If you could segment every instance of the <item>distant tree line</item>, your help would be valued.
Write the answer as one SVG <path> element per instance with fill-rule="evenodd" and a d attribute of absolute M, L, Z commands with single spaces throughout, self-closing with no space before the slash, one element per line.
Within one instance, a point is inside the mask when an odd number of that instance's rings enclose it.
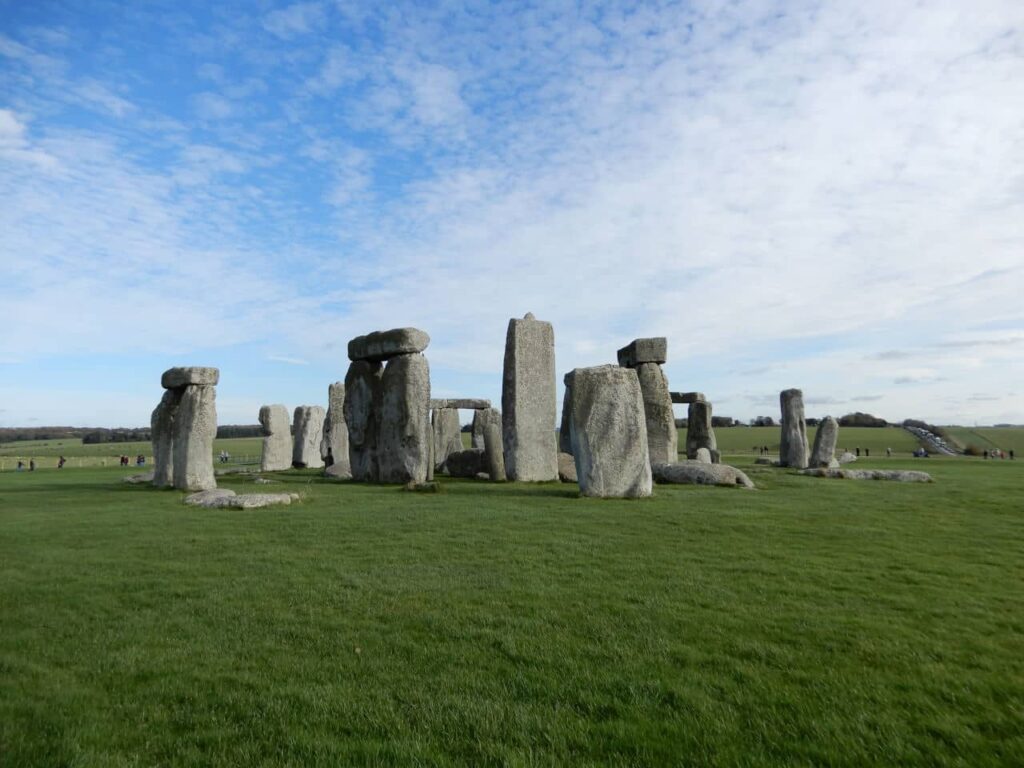
<path fill-rule="evenodd" d="M 117 428 L 113 429 L 97 428 L 89 431 L 82 435 L 82 444 L 100 444 L 111 443 L 142 442 L 151 441 L 151 430 L 147 428 Z"/>
<path fill-rule="evenodd" d="M 218 426 L 216 438 L 236 438 L 261 437 L 263 433 L 261 425 L 228 425 Z"/>
<path fill-rule="evenodd" d="M 859 412 L 854 412 L 843 416 L 838 419 L 839 426 L 854 427 L 869 427 L 880 428 L 889 426 L 886 420 L 865 413 Z"/>
<path fill-rule="evenodd" d="M 79 428 L 55 426 L 45 426 L 41 427 L 0 428 L 0 442 L 7 442 L 49 440 L 74 439 L 82 436 L 86 430 Z"/>

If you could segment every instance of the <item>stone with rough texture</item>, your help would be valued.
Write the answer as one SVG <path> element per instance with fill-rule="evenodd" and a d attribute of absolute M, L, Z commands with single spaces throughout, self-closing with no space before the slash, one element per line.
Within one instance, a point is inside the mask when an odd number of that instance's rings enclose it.
<path fill-rule="evenodd" d="M 491 407 L 491 403 L 489 399 L 469 398 L 443 398 L 439 399 L 430 399 L 430 410 L 445 409 L 478 410 L 486 409 Z"/>
<path fill-rule="evenodd" d="M 433 464 L 436 471 L 442 471 L 449 454 L 463 450 L 458 409 L 452 408 L 441 408 L 432 411 L 431 420 L 432 424 L 433 454 Z"/>
<path fill-rule="evenodd" d="M 673 404 L 688 404 L 696 402 L 705 402 L 706 398 L 704 394 L 699 392 L 670 392 L 670 397 Z"/>
<path fill-rule="evenodd" d="M 432 468 L 432 434 L 429 409 L 430 393 L 430 375 L 428 360 L 422 354 L 406 354 L 389 359 L 380 382 L 382 392 L 377 443 L 377 456 L 380 482 L 389 483 L 425 483 Z"/>
<path fill-rule="evenodd" d="M 189 385 L 183 389 L 174 417 L 173 466 L 173 484 L 176 489 L 195 491 L 211 489 L 216 487 L 213 463 L 213 442 L 216 436 L 217 422 L 215 403 L 216 391 L 213 386 Z"/>
<path fill-rule="evenodd" d="M 798 389 L 788 389 L 780 392 L 781 420 L 780 453 L 779 459 L 782 466 L 801 469 L 808 467 L 808 445 L 802 391 Z"/>
<path fill-rule="evenodd" d="M 485 451 L 484 459 L 487 466 L 487 473 L 490 480 L 497 482 L 504 482 L 507 478 L 505 470 L 500 422 L 491 419 L 484 427 Z"/>
<path fill-rule="evenodd" d="M 695 460 L 701 463 L 709 464 L 713 463 L 710 450 L 704 447 L 702 447 L 697 449 L 695 457 Z M 674 463 L 672 462 L 663 462 L 666 463 Z"/>
<path fill-rule="evenodd" d="M 154 471 L 153 484 L 158 487 L 169 487 L 173 485 L 173 465 L 174 419 L 182 394 L 180 390 L 166 390 L 163 395 L 159 404 L 152 413 L 151 420 L 151 435 L 154 463 Z"/>
<path fill-rule="evenodd" d="M 839 426 L 837 420 L 831 416 L 826 416 L 817 426 L 815 438 L 808 463 L 809 467 L 829 467 L 835 459 L 834 454 L 838 436 Z"/>
<path fill-rule="evenodd" d="M 644 363 L 664 364 L 667 359 L 667 339 L 663 337 L 638 338 L 617 351 L 619 366 L 632 368 Z"/>
<path fill-rule="evenodd" d="M 569 423 L 571 412 L 572 390 L 572 373 L 571 371 L 563 376 L 564 390 L 563 402 L 559 432 L 558 451 L 562 453 L 571 455 L 572 451 L 570 429 Z"/>
<path fill-rule="evenodd" d="M 162 375 L 161 380 L 162 387 L 166 389 L 177 389 L 190 385 L 213 386 L 217 385 L 219 381 L 219 369 L 214 367 L 177 367 L 166 370 Z"/>
<path fill-rule="evenodd" d="M 857 461 L 858 457 L 852 452 L 846 451 L 838 458 L 838 463 L 842 465 L 843 464 L 852 463 Z"/>
<path fill-rule="evenodd" d="M 609 365 L 589 368 L 579 368 L 574 370 L 570 425 L 573 454 L 581 495 L 599 497 L 641 497 L 651 495 L 652 485 L 645 417 L 641 390 L 636 370 Z"/>
<path fill-rule="evenodd" d="M 298 468 L 322 468 L 324 464 L 320 454 L 320 446 L 326 413 L 322 406 L 297 406 L 294 412 L 293 423 L 293 441 L 292 466 Z"/>
<path fill-rule="evenodd" d="M 377 456 L 378 418 L 382 397 L 382 386 L 383 366 L 378 362 L 357 361 L 350 364 L 345 380 L 344 414 L 349 436 L 350 471 L 354 480 L 364 482 L 376 482 L 379 478 Z"/>
<path fill-rule="evenodd" d="M 696 461 L 688 461 L 677 463 L 652 465 L 652 473 L 655 481 L 662 484 L 695 484 L 729 486 L 738 486 L 749 489 L 754 489 L 755 485 L 744 472 L 730 465 L 720 464 L 709 464 Z"/>
<path fill-rule="evenodd" d="M 672 403 L 668 387 L 668 381 L 660 365 L 656 363 L 641 363 L 635 367 L 642 392 L 648 440 L 649 455 L 652 462 L 665 463 L 675 462 L 678 457 L 678 437 Z"/>
<path fill-rule="evenodd" d="M 293 501 L 297 501 L 299 497 L 297 493 L 280 493 L 276 494 L 264 493 L 238 494 L 231 490 L 218 490 L 214 489 L 192 494 L 185 499 L 185 504 L 207 508 L 225 508 L 248 509 L 260 508 L 273 505 L 290 505 Z"/>
<path fill-rule="evenodd" d="M 504 461 L 508 479 L 520 481 L 547 481 L 557 479 L 557 459 L 555 425 L 556 409 L 554 338 L 553 328 L 550 323 L 537 320 L 529 313 L 524 319 L 511 319 L 508 326 L 504 360 L 502 402 Z"/>
<path fill-rule="evenodd" d="M 686 446 L 686 452 L 687 458 L 692 460 L 696 459 L 696 453 L 699 448 L 706 448 L 710 452 L 717 451 L 717 441 L 712 425 L 712 404 L 705 401 L 696 401 L 689 404 L 688 411 Z"/>
<path fill-rule="evenodd" d="M 129 484 L 138 484 L 153 483 L 155 476 L 155 470 L 143 473 L 124 477 L 122 481 Z"/>
<path fill-rule="evenodd" d="M 486 472 L 488 468 L 485 459 L 485 450 L 471 448 L 451 454 L 446 465 L 446 470 L 451 477 L 466 478 L 474 478 L 482 472 Z"/>
<path fill-rule="evenodd" d="M 323 472 L 324 476 L 336 479 L 347 480 L 352 478 L 349 462 L 337 462 L 325 467 Z"/>
<path fill-rule="evenodd" d="M 426 332 L 415 328 L 398 328 L 386 331 L 378 331 L 352 339 L 348 344 L 348 356 L 351 361 L 365 360 L 371 362 L 381 362 L 402 355 L 422 353 L 429 345 L 430 337 Z"/>
<path fill-rule="evenodd" d="M 344 413 L 345 390 L 344 381 L 337 381 L 328 386 L 328 406 L 325 417 L 320 448 L 320 452 L 324 465 L 328 467 L 337 466 L 334 476 L 351 476 L 348 441 L 348 431 Z"/>
<path fill-rule="evenodd" d="M 279 471 L 291 468 L 293 447 L 289 420 L 287 408 L 280 404 L 261 406 L 259 413 L 259 421 L 261 425 L 263 434 L 261 461 L 260 467 L 261 471 Z"/>
<path fill-rule="evenodd" d="M 814 477 L 840 479 L 867 480 L 877 480 L 903 482 L 933 482 L 933 478 L 927 473 L 922 471 L 902 470 L 871 470 L 820 468 L 811 468 L 800 471 L 800 474 Z"/>
<path fill-rule="evenodd" d="M 558 455 L 558 464 L 559 480 L 562 482 L 573 483 L 577 483 L 578 479 L 574 457 L 570 453 L 560 452 Z"/>

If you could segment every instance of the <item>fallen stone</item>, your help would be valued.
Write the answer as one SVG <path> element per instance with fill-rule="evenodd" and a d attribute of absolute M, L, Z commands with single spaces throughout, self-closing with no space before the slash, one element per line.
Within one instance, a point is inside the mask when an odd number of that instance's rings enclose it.
<path fill-rule="evenodd" d="M 556 408 L 554 338 L 553 328 L 550 323 L 537 320 L 529 313 L 522 319 L 510 319 L 507 332 L 503 373 L 502 405 L 504 461 L 509 480 L 530 482 L 554 480 L 557 476 L 557 457 L 555 428 Z"/>
<path fill-rule="evenodd" d="M 737 486 L 749 489 L 754 489 L 755 485 L 744 472 L 730 465 L 720 464 L 707 464 L 696 461 L 688 461 L 679 463 L 652 465 L 651 469 L 654 480 L 658 483 L 665 484 L 694 484 L 728 486 L 732 487 Z"/>
<path fill-rule="evenodd" d="M 829 467 L 834 460 L 834 454 L 838 436 L 839 426 L 835 418 L 831 416 L 827 416 L 819 422 L 816 431 L 815 438 L 808 462 L 809 467 Z"/>
<path fill-rule="evenodd" d="M 183 389 L 174 417 L 173 466 L 173 486 L 180 490 L 196 491 L 216 488 L 213 462 L 213 442 L 216 436 L 217 424 L 215 403 L 216 389 L 212 386 L 189 385 Z"/>
<path fill-rule="evenodd" d="M 488 468 L 485 459 L 485 450 L 472 448 L 451 454 L 446 465 L 446 470 L 451 477 L 462 478 L 473 478 L 482 472 L 486 472 Z"/>
<path fill-rule="evenodd" d="M 432 411 L 431 417 L 433 448 L 433 463 L 435 471 L 442 472 L 446 461 L 451 453 L 463 450 L 459 412 L 454 408 L 441 408 Z"/>
<path fill-rule="evenodd" d="M 698 392 L 670 392 L 670 397 L 673 404 L 688 404 L 696 402 L 706 402 L 705 394 Z"/>
<path fill-rule="evenodd" d="M 696 450 L 695 460 L 701 463 L 708 464 L 713 464 L 710 450 L 704 447 L 701 447 Z"/>
<path fill-rule="evenodd" d="M 321 457 L 325 466 L 333 466 L 338 465 L 336 472 L 340 475 L 351 475 L 348 441 L 348 431 L 344 413 L 345 390 L 344 381 L 337 381 L 328 386 L 328 406 L 325 417 L 320 448 Z"/>
<path fill-rule="evenodd" d="M 698 448 L 706 448 L 710 452 L 717 451 L 717 441 L 712 425 L 712 404 L 705 401 L 695 401 L 689 404 L 686 441 L 686 454 L 688 459 L 695 460 Z"/>
<path fill-rule="evenodd" d="M 847 469 L 811 468 L 800 471 L 800 474 L 814 477 L 840 479 L 893 481 L 898 482 L 934 482 L 930 474 L 922 471 L 902 470 L 869 470 Z"/>
<path fill-rule="evenodd" d="M 381 401 L 377 442 L 377 459 L 380 482 L 388 483 L 425 482 L 432 468 L 432 435 L 429 410 L 430 392 L 430 375 L 428 360 L 422 354 L 403 354 L 389 359 L 381 379 Z"/>
<path fill-rule="evenodd" d="M 647 432 L 649 456 L 652 462 L 665 463 L 675 462 L 678 457 L 678 434 L 667 379 L 659 363 L 639 363 L 635 368 L 642 393 Z"/>
<path fill-rule="evenodd" d="M 122 478 L 122 482 L 130 484 L 138 484 L 151 483 L 154 481 L 155 471 L 150 471 L 145 473 L 128 476 Z"/>
<path fill-rule="evenodd" d="M 273 505 L 290 505 L 293 501 L 297 501 L 300 496 L 296 493 L 283 493 L 273 494 L 267 493 L 237 494 L 233 491 L 226 489 L 210 490 L 190 495 L 185 500 L 185 504 L 207 508 L 224 508 L 247 509 L 261 508 Z"/>
<path fill-rule="evenodd" d="M 779 460 L 783 466 L 799 469 L 807 468 L 808 464 L 808 444 L 804 414 L 804 407 L 801 389 L 788 389 L 780 392 L 781 420 L 781 431 Z"/>
<path fill-rule="evenodd" d="M 426 332 L 415 328 L 399 328 L 386 331 L 378 331 L 352 339 L 348 344 L 348 356 L 351 361 L 362 361 L 377 362 L 384 361 L 400 355 L 421 353 L 429 346 L 430 338 Z"/>
<path fill-rule="evenodd" d="M 263 485 L 268 484 L 278 484 L 281 482 L 277 480 L 268 479 L 260 477 L 256 477 L 253 481 L 254 484 L 259 484 Z"/>
<path fill-rule="evenodd" d="M 163 372 L 161 379 L 162 387 L 166 389 L 176 389 L 186 386 L 193 385 L 216 386 L 219 381 L 219 369 L 214 367 L 175 367 Z"/>
<path fill-rule="evenodd" d="M 293 422 L 293 441 L 292 466 L 296 468 L 320 468 L 324 466 L 320 451 L 324 422 L 326 414 L 323 406 L 299 406 L 295 408 Z"/>
<path fill-rule="evenodd" d="M 667 359 L 667 339 L 663 337 L 652 337 L 636 339 L 617 351 L 618 362 L 620 366 L 632 368 L 644 363 L 651 363 L 664 364 Z"/>
<path fill-rule="evenodd" d="M 558 472 L 560 482 L 577 483 L 578 479 L 574 457 L 570 453 L 560 452 L 558 455 Z"/>
<path fill-rule="evenodd" d="M 280 404 L 261 406 L 259 413 L 259 421 L 262 427 L 263 435 L 260 470 L 265 471 L 278 471 L 291 468 L 292 462 L 293 445 L 287 408 Z"/>
<path fill-rule="evenodd" d="M 645 417 L 639 381 L 635 370 L 612 365 L 575 369 L 570 424 L 573 454 L 580 491 L 583 496 L 637 498 L 651 495 L 652 485 Z"/>
<path fill-rule="evenodd" d="M 429 406 L 431 410 L 440 409 L 449 409 L 478 410 L 491 408 L 491 401 L 487 399 L 457 398 L 447 398 L 445 399 L 431 399 Z"/>
<path fill-rule="evenodd" d="M 351 363 L 345 378 L 345 390 L 344 413 L 349 436 L 350 471 L 354 480 L 364 482 L 376 482 L 379 476 L 377 456 L 378 417 L 383 395 L 382 388 L 383 366 L 378 362 L 357 361 Z"/>
<path fill-rule="evenodd" d="M 189 505 L 208 506 L 223 499 L 234 497 L 237 495 L 235 491 L 230 489 L 209 489 L 202 491 L 193 493 L 185 498 L 184 503 Z"/>
<path fill-rule="evenodd" d="M 776 466 L 778 465 L 778 461 L 769 457 L 763 456 L 755 458 L 754 463 L 757 465 L 763 465 Z"/>

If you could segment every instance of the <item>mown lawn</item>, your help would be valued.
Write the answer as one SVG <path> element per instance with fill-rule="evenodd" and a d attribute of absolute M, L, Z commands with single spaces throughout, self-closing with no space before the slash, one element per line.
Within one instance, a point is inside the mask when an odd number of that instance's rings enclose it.
<path fill-rule="evenodd" d="M 311 472 L 281 472 L 278 486 L 254 486 L 238 476 L 223 483 L 238 490 L 297 490 L 305 497 L 298 506 L 245 512 L 188 509 L 177 492 L 124 485 L 116 468 L 0 474 L 0 766 L 461 764 L 724 765 L 1024 765 L 1024 473 L 1019 462 L 879 460 L 863 465 L 926 468 L 939 480 L 931 485 L 815 480 L 768 468 L 748 467 L 761 491 L 658 486 L 656 498 L 636 502 L 577 499 L 573 486 L 445 481 L 441 494 L 413 494 L 391 487 L 328 484 Z"/>
<path fill-rule="evenodd" d="M 999 449 L 1007 452 L 1013 449 L 1018 459 L 1024 451 L 1024 427 L 947 427 L 946 429 L 958 443 L 964 446 L 973 445 L 983 450 Z"/>

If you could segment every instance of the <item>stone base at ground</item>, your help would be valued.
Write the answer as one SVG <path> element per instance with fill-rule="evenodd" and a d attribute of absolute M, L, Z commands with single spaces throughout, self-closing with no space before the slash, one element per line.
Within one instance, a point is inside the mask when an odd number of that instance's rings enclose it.
<path fill-rule="evenodd" d="M 347 461 L 343 463 L 338 462 L 329 466 L 324 469 L 324 476 L 336 479 L 340 479 L 347 480 L 352 479 L 352 474 L 349 463 Z"/>
<path fill-rule="evenodd" d="M 839 464 L 844 464 L 856 462 L 858 457 L 854 454 L 847 451 L 842 454 L 838 459 Z"/>
<path fill-rule="evenodd" d="M 907 470 L 871 470 L 811 468 L 801 471 L 800 474 L 815 477 L 838 479 L 869 480 L 877 480 L 901 482 L 934 482 L 932 477 L 927 472 Z"/>
<path fill-rule="evenodd" d="M 128 476 L 123 478 L 122 482 L 130 484 L 135 484 L 150 483 L 154 481 L 155 471 L 150 471 L 145 473 Z"/>
<path fill-rule="evenodd" d="M 446 470 L 451 477 L 468 478 L 474 478 L 479 474 L 488 470 L 484 449 L 468 449 L 450 454 L 446 466 Z"/>
<path fill-rule="evenodd" d="M 695 461 L 689 461 L 678 463 L 652 465 L 651 470 L 655 482 L 663 484 L 696 484 L 730 486 L 738 486 L 749 489 L 755 489 L 755 485 L 742 471 L 729 465 L 721 464 L 711 464 Z"/>
<path fill-rule="evenodd" d="M 568 453 L 560 452 L 558 455 L 558 473 L 560 482 L 577 483 L 578 481 L 574 457 Z"/>

